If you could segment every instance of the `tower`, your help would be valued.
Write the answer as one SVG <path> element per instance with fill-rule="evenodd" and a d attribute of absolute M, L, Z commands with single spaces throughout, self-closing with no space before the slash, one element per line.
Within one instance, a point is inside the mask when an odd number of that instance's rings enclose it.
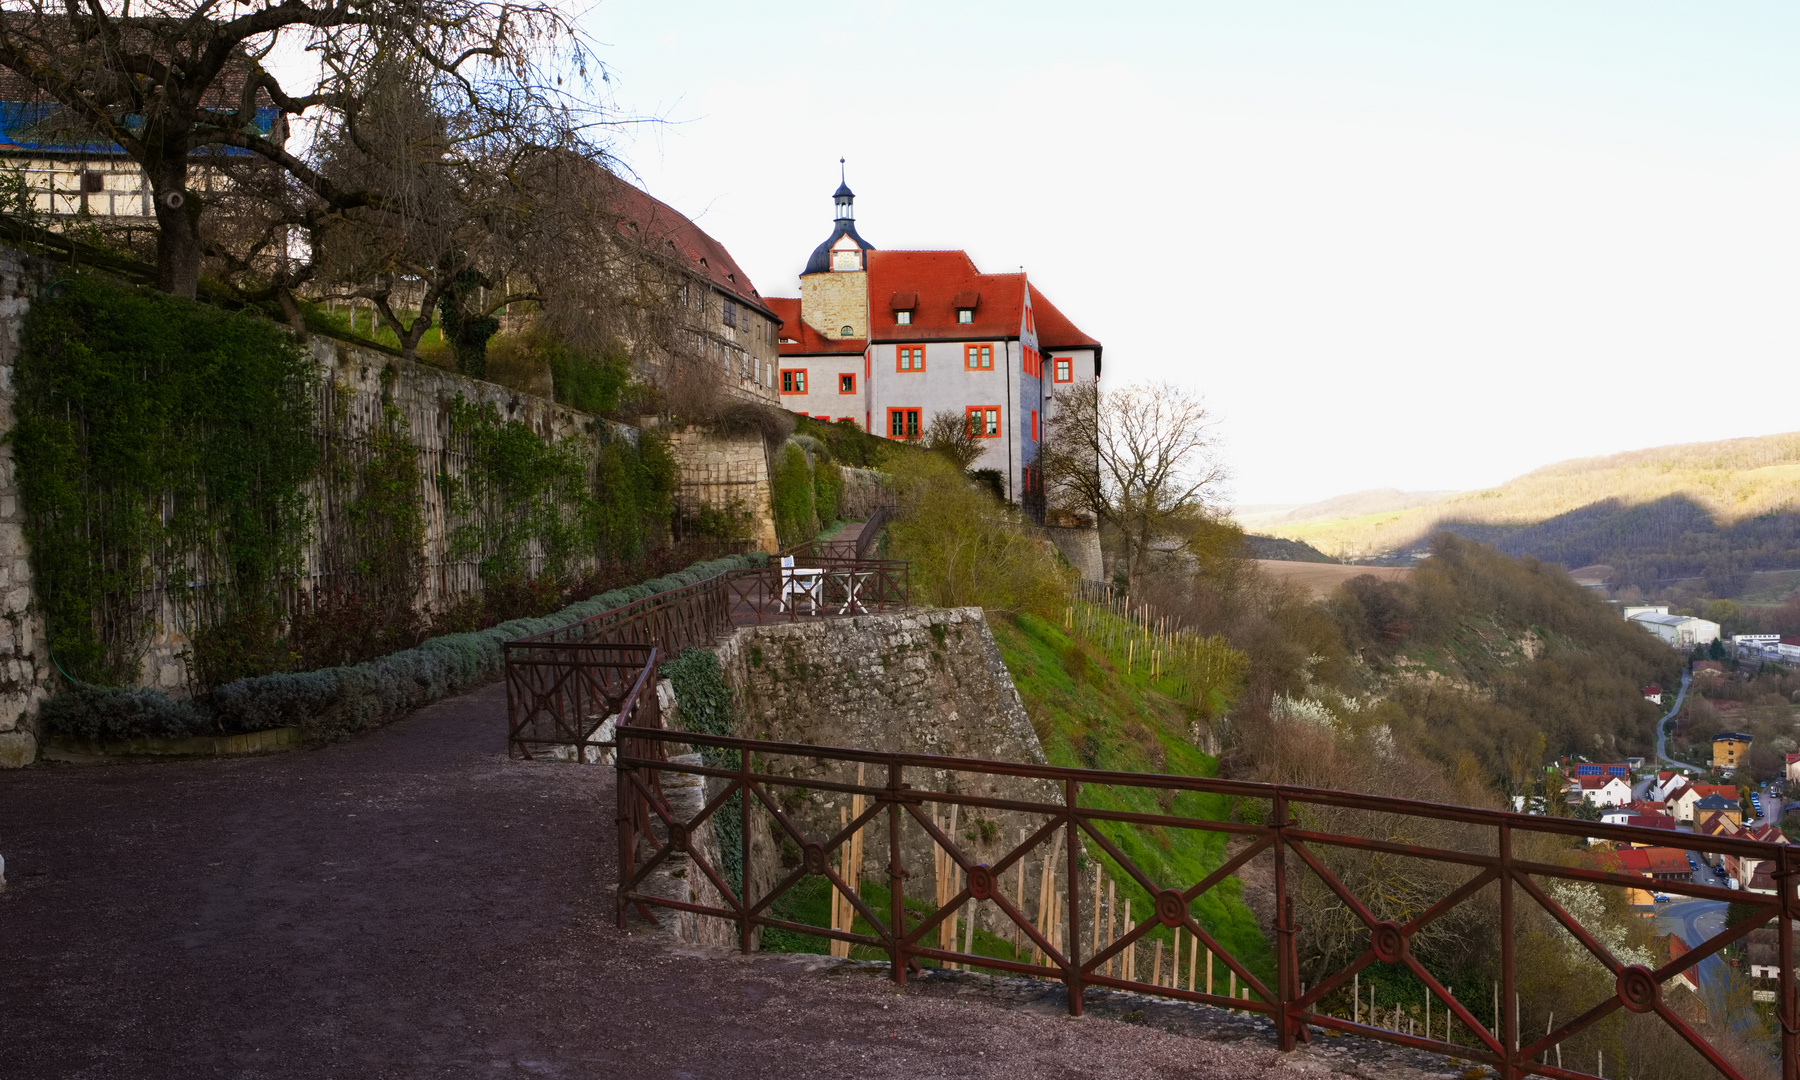
<path fill-rule="evenodd" d="M 854 194 L 841 170 L 840 185 L 834 194 L 834 220 L 831 235 L 813 251 L 801 276 L 802 317 L 828 338 L 863 340 L 869 335 L 867 286 L 868 252 L 875 250 L 856 230 L 854 216 Z"/>

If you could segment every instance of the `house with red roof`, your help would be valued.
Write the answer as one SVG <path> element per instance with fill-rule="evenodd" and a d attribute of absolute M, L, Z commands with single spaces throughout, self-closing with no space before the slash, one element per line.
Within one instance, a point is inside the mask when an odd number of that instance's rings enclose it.
<path fill-rule="evenodd" d="M 720 388 L 738 399 L 776 405 L 777 343 L 783 320 L 722 243 L 698 227 L 692 219 L 621 178 L 611 182 L 609 198 L 624 252 L 637 255 L 639 265 L 673 268 L 675 274 L 669 283 L 677 337 L 672 346 L 721 374 Z M 645 340 L 634 351 L 637 361 L 653 369 L 668 358 L 648 355 Z"/>
<path fill-rule="evenodd" d="M 1694 808 L 1701 800 L 1715 796 L 1728 800 L 1735 805 L 1739 797 L 1738 788 L 1730 785 L 1690 784 L 1669 800 L 1669 804 L 1678 822 L 1694 822 Z"/>
<path fill-rule="evenodd" d="M 1071 322 L 1023 272 L 986 273 L 962 250 L 880 251 L 858 233 L 853 193 L 845 181 L 834 194 L 835 215 L 831 234 L 815 248 L 800 277 L 800 298 L 770 298 L 769 305 L 781 317 L 779 391 L 782 405 L 792 411 L 832 421 L 852 420 L 872 432 L 900 441 L 920 438 L 939 414 L 955 416 L 986 449 L 973 466 L 999 472 L 1006 496 L 1043 516 L 1043 487 L 1033 465 L 1059 389 L 1092 384 L 1100 375 L 1102 345 Z"/>
<path fill-rule="evenodd" d="M 1578 793 L 1580 800 L 1602 807 L 1623 807 L 1631 800 L 1632 790 L 1630 785 L 1618 777 L 1609 775 L 1588 775 L 1575 778 L 1571 786 L 1571 795 Z"/>
<path fill-rule="evenodd" d="M 1800 781 L 1800 753 L 1785 753 L 1784 758 L 1784 778 L 1791 783 Z"/>

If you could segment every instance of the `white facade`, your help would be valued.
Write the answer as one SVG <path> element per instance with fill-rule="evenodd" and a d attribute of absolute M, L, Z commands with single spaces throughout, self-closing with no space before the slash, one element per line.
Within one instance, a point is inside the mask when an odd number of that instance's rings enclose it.
<path fill-rule="evenodd" d="M 1616 776 L 1606 778 L 1606 783 L 1590 785 L 1583 783 L 1581 787 L 1581 794 L 1584 801 L 1600 807 L 1623 806 L 1630 802 L 1632 790 L 1629 784 Z"/>
<path fill-rule="evenodd" d="M 1719 640 L 1720 628 L 1718 623 L 1693 617 L 1647 612 L 1628 616 L 1629 620 L 1649 631 L 1674 647 L 1685 650 Z"/>

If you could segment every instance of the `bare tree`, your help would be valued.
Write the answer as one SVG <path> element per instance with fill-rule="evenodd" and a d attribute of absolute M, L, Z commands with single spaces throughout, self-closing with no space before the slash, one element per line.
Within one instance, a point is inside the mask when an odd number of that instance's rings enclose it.
<path fill-rule="evenodd" d="M 418 91 L 431 72 L 423 60 L 400 59 L 375 69 L 355 119 L 323 133 L 317 155 L 321 174 L 343 188 L 381 191 L 382 199 L 348 207 L 319 206 L 302 216 L 317 264 L 313 271 L 326 296 L 370 299 L 410 356 L 435 318 L 463 373 L 483 377 L 487 341 L 499 330 L 499 314 L 511 306 L 559 304 L 565 329 L 573 320 L 569 314 L 610 310 L 618 283 L 598 280 L 607 250 L 618 245 L 610 196 L 618 180 L 603 169 L 561 113 L 541 108 L 526 94 L 493 94 L 479 100 L 448 93 L 434 100 Z"/>
<path fill-rule="evenodd" d="M 1128 592 L 1138 593 L 1154 541 L 1171 536 L 1184 544 L 1208 519 L 1227 473 L 1217 454 L 1215 423 L 1198 395 L 1167 382 L 1103 391 L 1093 385 L 1080 385 L 1057 394 L 1038 459 L 1051 500 L 1063 507 L 1084 511 L 1116 529 L 1123 540 Z"/>
<path fill-rule="evenodd" d="M 230 150 L 251 157 L 287 182 L 275 186 L 304 199 L 291 216 L 387 205 L 392 193 L 325 169 L 308 153 L 285 145 L 291 122 L 301 118 L 353 132 L 365 113 L 376 70 L 402 59 L 420 79 L 419 96 L 435 103 L 455 96 L 478 113 L 497 101 L 500 113 L 570 114 L 572 106 L 559 87 L 560 77 L 586 76 L 585 54 L 567 16 L 546 0 L 289 0 L 252 6 L 229 0 L 108 0 L 0 0 L 0 66 L 5 66 L 59 113 L 56 123 L 116 144 L 145 171 L 154 197 L 159 288 L 178 295 L 194 296 L 206 247 L 202 224 L 211 196 L 191 187 L 195 167 L 225 162 Z M 285 86 L 263 63 L 275 50 L 316 58 L 319 72 L 303 86 Z M 276 228 L 264 231 L 263 248 L 285 257 Z"/>
<path fill-rule="evenodd" d="M 983 454 L 985 447 L 973 427 L 980 422 L 974 413 L 964 416 L 947 410 L 933 414 L 927 426 L 923 440 L 924 448 L 943 455 L 961 469 L 966 470 Z"/>

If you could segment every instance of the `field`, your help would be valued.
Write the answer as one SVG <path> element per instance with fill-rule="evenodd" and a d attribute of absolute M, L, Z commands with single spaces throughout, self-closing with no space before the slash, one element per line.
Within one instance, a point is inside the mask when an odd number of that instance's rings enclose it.
<path fill-rule="evenodd" d="M 1253 560 L 1256 566 L 1273 577 L 1294 583 L 1309 590 L 1313 599 L 1323 599 L 1336 590 L 1343 582 L 1360 575 L 1369 574 L 1385 580 L 1400 581 L 1412 573 L 1411 568 L 1366 566 L 1269 560 Z"/>

